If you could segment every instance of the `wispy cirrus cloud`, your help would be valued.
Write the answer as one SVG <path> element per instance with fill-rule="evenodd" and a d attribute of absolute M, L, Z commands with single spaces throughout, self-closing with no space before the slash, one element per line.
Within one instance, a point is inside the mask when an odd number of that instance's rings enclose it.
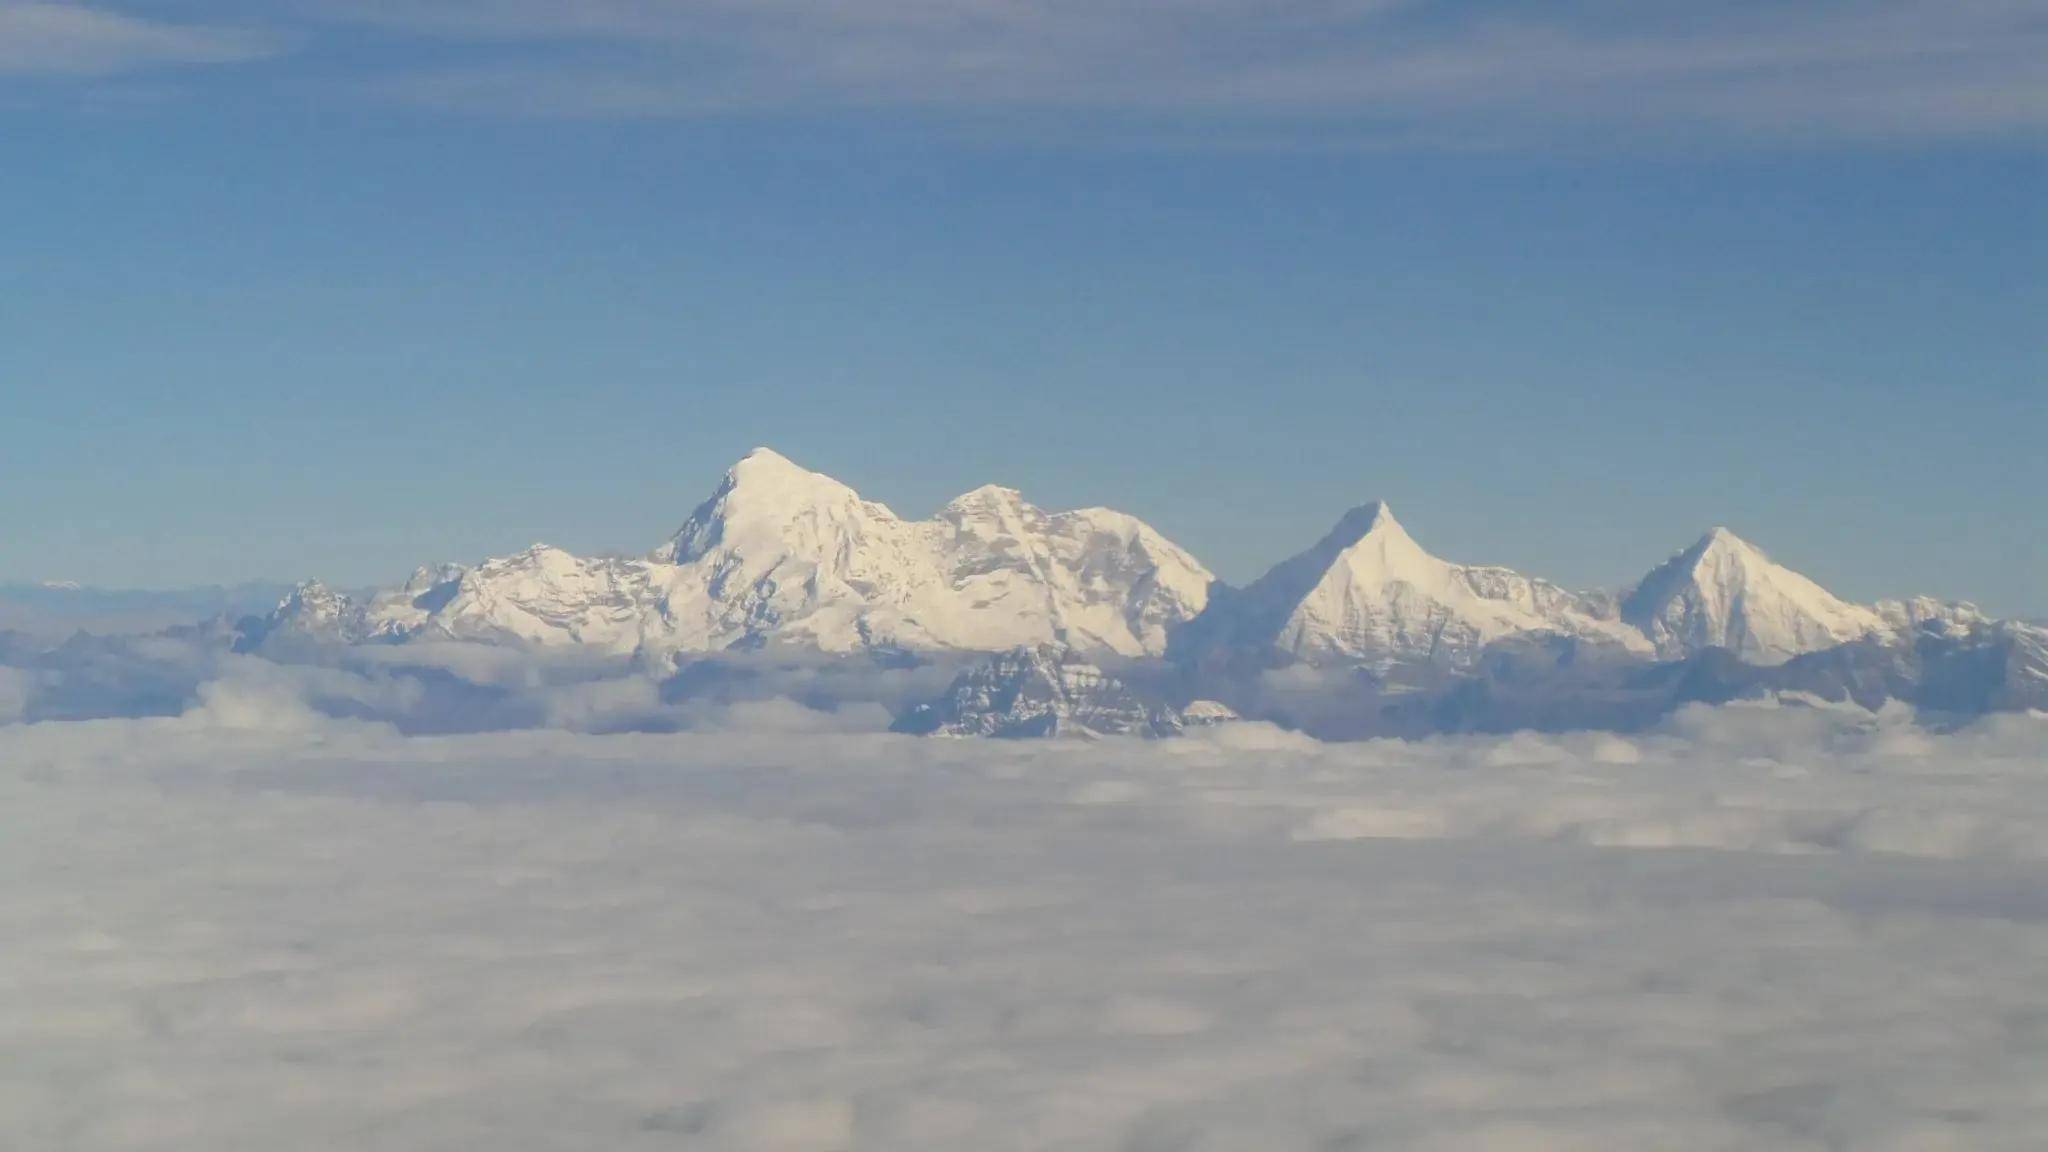
<path fill-rule="evenodd" d="M 1410 142 L 1542 142 L 1564 137 L 1653 135 L 1660 139 L 1913 141 L 2048 134 L 2048 11 L 2036 0 L 1787 0 L 1783 3 L 1571 0 L 936 0 L 404 0 L 151 0 L 165 24 L 78 6 L 0 1 L 0 69 L 88 73 L 161 62 L 220 62 L 264 54 L 276 38 L 232 29 L 270 27 L 304 43 L 309 64 L 381 97 L 444 112 L 522 117 L 659 118 L 759 112 L 1068 118 L 1101 132 L 1136 124 L 1166 137 L 1328 138 L 1364 134 Z"/>
<path fill-rule="evenodd" d="M 0 0 L 0 76 L 95 77 L 153 68 L 240 63 L 276 55 L 283 50 L 283 39 L 267 32 L 237 27 L 152 20 L 83 4 Z"/>
<path fill-rule="evenodd" d="M 451 110 L 575 116 L 692 115 L 724 110 L 806 108 L 1107 113 L 1153 118 L 1253 118 L 1462 136 L 1673 128 L 1736 137 L 1920 138 L 2037 132 L 2048 128 L 2048 10 L 2026 0 L 1900 0 L 1852 5 L 1816 0 L 1779 4 L 1444 3 L 1433 0 L 1312 0 L 1282 5 L 1240 0 L 1171 4 L 1155 0 L 872 0 L 854 5 L 774 0 L 625 0 L 568 6 L 519 0 L 428 0 L 400 5 L 361 0 L 313 0 L 322 17 L 467 47 L 460 61 L 384 76 L 377 83 L 404 99 Z"/>

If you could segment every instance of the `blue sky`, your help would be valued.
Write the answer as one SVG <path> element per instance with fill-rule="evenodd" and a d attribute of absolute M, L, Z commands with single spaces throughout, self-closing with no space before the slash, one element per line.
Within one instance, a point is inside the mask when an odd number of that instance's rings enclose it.
<path fill-rule="evenodd" d="M 984 481 L 1012 484 L 1048 507 L 1107 502 L 1145 517 L 1237 581 L 1311 542 L 1351 504 L 1386 497 L 1419 540 L 1449 558 L 1509 564 L 1576 584 L 1620 584 L 1720 522 L 1851 597 L 1927 592 L 2048 616 L 2048 23 L 2036 3 L 1544 4 L 1208 0 L 885 0 L 837 6 L 788 0 L 417 0 L 180 0 L 90 5 L 0 3 L 0 579 L 160 586 L 261 577 L 386 581 L 429 559 L 471 560 L 543 540 L 586 551 L 653 548 L 745 449 L 763 442 L 914 515 Z"/>

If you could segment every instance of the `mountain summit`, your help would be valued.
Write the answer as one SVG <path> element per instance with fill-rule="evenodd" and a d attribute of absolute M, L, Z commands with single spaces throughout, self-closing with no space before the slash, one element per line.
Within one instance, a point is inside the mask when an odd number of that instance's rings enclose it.
<path fill-rule="evenodd" d="M 379 592 L 364 606 L 313 585 L 285 601 L 257 633 L 345 641 L 433 638 L 588 646 L 609 652 L 655 655 L 781 645 L 833 652 L 879 649 L 998 651 L 1040 643 L 1131 657 L 1164 653 L 1168 631 L 1204 609 L 1212 576 L 1193 558 L 1135 517 L 1105 509 L 1045 513 L 1008 488 L 985 487 L 957 499 L 931 520 L 907 521 L 840 482 L 759 447 L 736 463 L 666 544 L 642 558 L 582 557 L 542 545 L 468 569 L 424 570 L 402 588 Z"/>
<path fill-rule="evenodd" d="M 862 500 L 853 489 L 823 474 L 810 471 L 766 447 L 753 449 L 727 471 L 721 485 L 652 558 L 660 563 L 688 564 L 721 547 L 759 552 L 796 540 L 820 551 L 837 547 L 849 533 L 857 535 L 864 524 L 897 519 L 886 507 Z"/>
<path fill-rule="evenodd" d="M 1725 528 L 1718 527 L 1647 575 L 1622 601 L 1622 618 L 1642 632 L 1664 658 L 1681 658 L 1709 647 L 1726 648 L 1751 664 L 1779 664 L 1796 656 L 1884 631 L 1885 623 L 1876 611 L 1843 602 L 1809 579 L 1770 560 L 1766 554 Z"/>
<path fill-rule="evenodd" d="M 1609 642 L 1627 649 L 1647 650 L 1647 642 L 1610 616 L 1598 601 L 1503 568 L 1453 564 L 1427 553 L 1406 531 L 1383 501 L 1353 508 L 1313 547 L 1282 563 L 1236 595 L 1219 598 L 1211 617 L 1190 627 L 1195 646 L 1251 647 L 1278 657 L 1313 664 L 1354 663 L 1383 667 L 1407 663 L 1462 667 L 1470 664 L 1487 643 L 1518 634 L 1559 634 Z"/>
<path fill-rule="evenodd" d="M 1135 518 L 1101 508 L 1048 514 L 1012 490 L 989 485 L 955 499 L 930 521 L 907 521 L 829 477 L 803 469 L 768 449 L 757 449 L 735 465 L 712 498 L 699 507 L 666 548 L 654 554 L 668 643 L 686 651 L 768 643 L 796 643 L 836 652 L 876 648 L 991 651 L 1048 643 L 1133 657 L 1164 652 L 1167 630 L 1205 607 L 1211 575 L 1193 558 Z"/>

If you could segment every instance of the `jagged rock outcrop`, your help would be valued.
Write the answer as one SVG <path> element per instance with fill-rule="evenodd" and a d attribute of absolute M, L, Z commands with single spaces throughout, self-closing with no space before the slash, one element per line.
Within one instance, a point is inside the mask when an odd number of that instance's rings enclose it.
<path fill-rule="evenodd" d="M 1117 735 L 1156 737 L 1175 734 L 1185 726 L 1179 713 L 1165 705 L 1144 700 L 1118 680 L 1069 651 L 1050 646 L 1022 647 L 996 655 L 962 673 L 938 700 L 914 708 L 898 722 L 896 730 L 913 734 L 1015 738 Z M 1213 708 L 1203 710 L 1201 723 L 1222 722 Z"/>

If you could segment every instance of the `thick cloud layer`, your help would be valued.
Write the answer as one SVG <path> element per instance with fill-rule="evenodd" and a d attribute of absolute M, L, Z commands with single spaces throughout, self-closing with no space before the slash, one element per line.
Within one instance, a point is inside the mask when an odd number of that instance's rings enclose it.
<path fill-rule="evenodd" d="M 2048 718 L 2006 716 L 1938 737 L 1899 721 L 1741 708 L 1685 713 L 1657 734 L 1321 745 L 1254 724 L 1174 742 L 1005 744 L 812 731 L 814 709 L 749 701 L 723 732 L 597 736 L 554 731 L 424 738 L 319 714 L 273 683 L 228 679 L 180 717 L 0 727 L 0 1119 L 21 1147 L 87 1149 L 499 1149 L 2024 1148 L 2047 1126 Z"/>

